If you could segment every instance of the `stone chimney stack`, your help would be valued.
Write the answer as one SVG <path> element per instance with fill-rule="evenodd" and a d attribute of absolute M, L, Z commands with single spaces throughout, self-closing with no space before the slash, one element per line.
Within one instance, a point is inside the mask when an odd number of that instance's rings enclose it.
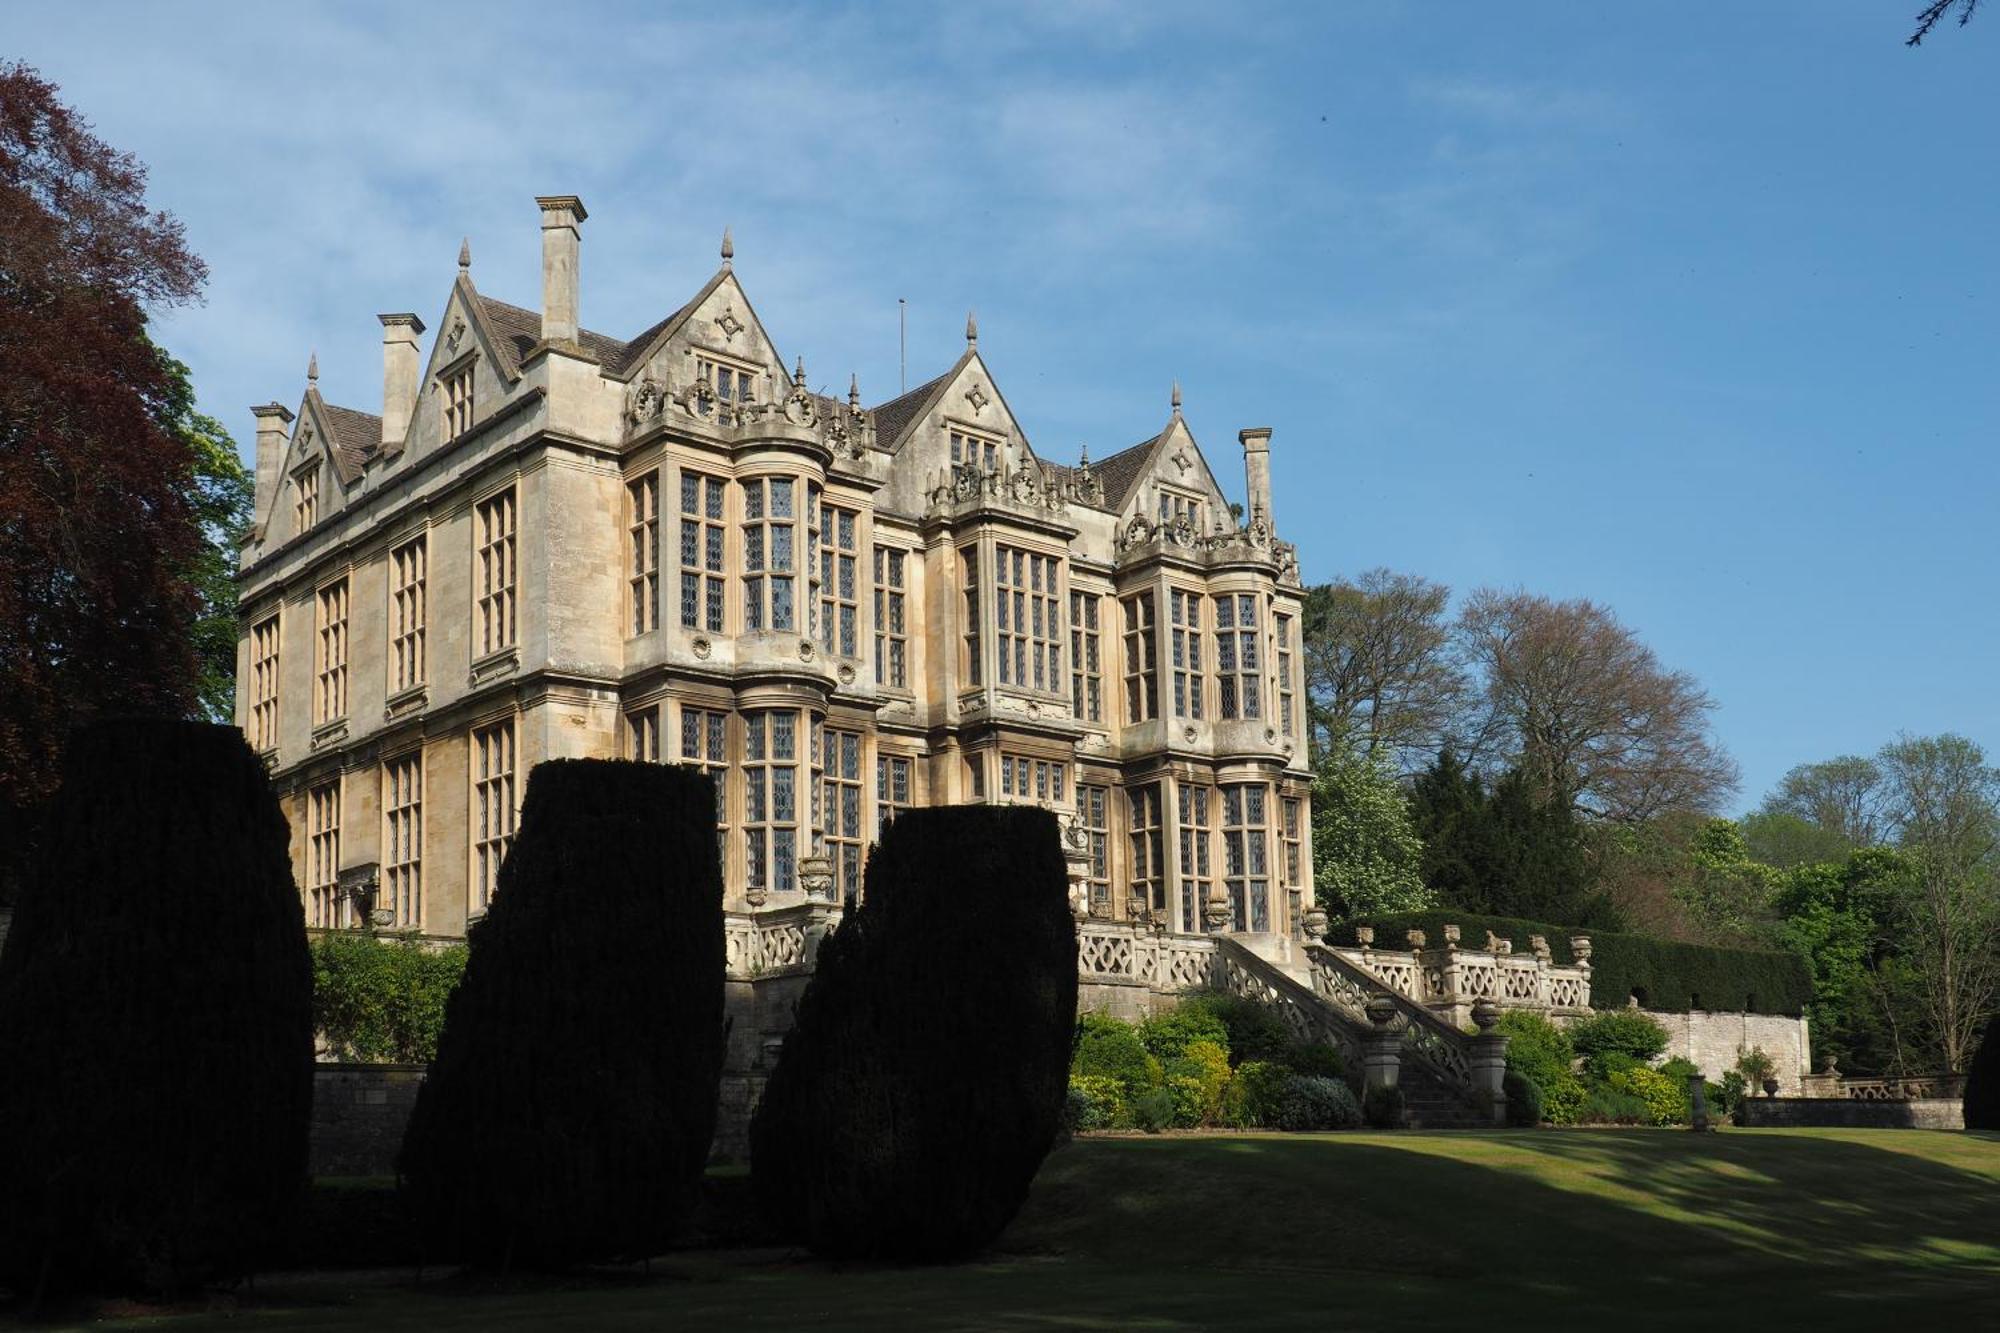
<path fill-rule="evenodd" d="M 271 403 L 250 408 L 256 419 L 256 442 L 253 521 L 261 523 L 267 514 L 278 489 L 285 452 L 289 441 L 287 427 L 294 419 L 293 413 L 277 402 Z"/>
<path fill-rule="evenodd" d="M 579 227 L 588 214 L 577 196 L 536 197 L 541 210 L 543 246 L 543 301 L 541 335 L 543 342 L 553 344 L 575 344 L 579 329 Z"/>
<path fill-rule="evenodd" d="M 1262 516 L 1267 526 L 1274 527 L 1269 461 L 1269 449 L 1272 429 L 1267 426 L 1239 430 L 1239 440 L 1244 450 L 1246 483 L 1250 509 L 1250 522 Z"/>
<path fill-rule="evenodd" d="M 383 328 L 383 395 L 381 443 L 385 452 L 400 446 L 405 439 L 417 396 L 420 367 L 419 337 L 426 330 L 423 322 L 414 313 L 386 313 L 378 316 Z"/>

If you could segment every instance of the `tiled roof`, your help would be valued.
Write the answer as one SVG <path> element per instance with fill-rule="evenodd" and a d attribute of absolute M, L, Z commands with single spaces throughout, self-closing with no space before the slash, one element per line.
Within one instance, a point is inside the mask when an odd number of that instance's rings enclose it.
<path fill-rule="evenodd" d="M 1105 507 L 1115 513 L 1122 510 L 1135 484 L 1143 473 L 1153 448 L 1161 437 L 1155 436 L 1093 464 L 1093 469 L 1102 483 L 1105 493 Z"/>
<path fill-rule="evenodd" d="M 917 417 L 941 384 L 955 372 L 952 370 L 872 409 L 878 446 L 893 450 L 900 442 L 900 438 Z"/>
<path fill-rule="evenodd" d="M 327 443 L 342 481 L 351 481 L 360 471 L 365 460 L 379 449 L 381 442 L 381 420 L 380 416 L 321 402 L 322 420 L 332 437 Z"/>
<path fill-rule="evenodd" d="M 482 311 L 492 329 L 510 376 L 518 374 L 521 362 L 540 341 L 541 317 L 539 313 L 480 295 Z M 692 307 L 691 302 L 629 341 L 585 329 L 579 330 L 578 344 L 598 359 L 607 373 L 622 374 L 660 332 L 684 317 Z"/>

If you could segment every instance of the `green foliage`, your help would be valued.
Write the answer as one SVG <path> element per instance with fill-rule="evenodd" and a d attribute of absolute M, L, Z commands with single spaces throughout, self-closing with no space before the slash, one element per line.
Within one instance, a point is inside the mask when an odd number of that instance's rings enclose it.
<path fill-rule="evenodd" d="M 1731 1070 L 1725 1072 L 1720 1082 L 1707 1084 L 1706 1091 L 1718 1115 L 1732 1115 L 1743 1100 L 1747 1091 L 1746 1080 L 1739 1071 Z"/>
<path fill-rule="evenodd" d="M 1778 871 L 1751 858 L 1740 827 L 1731 820 L 1710 818 L 1698 831 L 1688 852 L 1689 872 L 1674 886 L 1674 897 L 1688 913 L 1689 918 L 1711 936 L 1746 938 L 1768 932 L 1773 900 L 1782 877 Z"/>
<path fill-rule="evenodd" d="M 1272 1121 L 1275 1128 L 1288 1131 L 1303 1132 L 1355 1128 L 1362 1122 L 1362 1112 L 1351 1090 L 1339 1079 L 1294 1074 L 1288 1078 L 1279 1097 Z"/>
<path fill-rule="evenodd" d="M 1228 1027 L 1220 1016 L 1199 999 L 1182 1002 L 1167 1012 L 1149 1017 L 1138 1025 L 1137 1035 L 1145 1050 L 1155 1058 L 1165 1061 L 1181 1056 L 1195 1042 L 1210 1042 L 1228 1052 L 1230 1048 Z"/>
<path fill-rule="evenodd" d="M 1466 941 L 1482 941 L 1487 930 L 1512 941 L 1517 952 L 1526 951 L 1531 934 L 1544 935 L 1558 963 L 1572 963 L 1569 940 L 1572 934 L 1587 933 L 1593 944 L 1592 1001 L 1599 1008 L 1616 1008 L 1635 995 L 1643 1008 L 1664 1012 L 1684 1012 L 1691 1008 L 1797 1015 L 1812 998 L 1812 977 L 1805 961 L 1796 954 L 1676 943 L 1633 934 L 1591 931 L 1544 922 L 1436 909 L 1423 912 L 1373 916 L 1339 925 L 1328 934 L 1331 941 L 1352 945 L 1354 925 L 1373 924 L 1381 948 L 1401 948 L 1406 929 L 1424 929 L 1433 943 L 1440 941 L 1445 923 L 1461 925 Z"/>
<path fill-rule="evenodd" d="M 425 1063 L 434 1058 L 448 999 L 463 974 L 468 952 L 463 944 L 434 949 L 413 938 L 380 939 L 358 934 L 334 933 L 321 936 L 312 943 L 314 1024 L 329 1054 L 338 1061 Z"/>
<path fill-rule="evenodd" d="M 1651 1111 L 1643 1098 L 1629 1091 L 1613 1088 L 1606 1084 L 1593 1084 L 1588 1088 L 1584 1105 L 1579 1118 L 1581 1123 L 1604 1124 L 1641 1125 L 1651 1123 Z"/>
<path fill-rule="evenodd" d="M 1099 1012 L 1080 1015 L 1071 1068 L 1075 1074 L 1112 1078 L 1119 1083 L 1128 1102 L 1148 1089 L 1159 1085 L 1163 1075 L 1161 1062 L 1147 1051 L 1134 1026 Z"/>
<path fill-rule="evenodd" d="M 1175 1125 L 1184 1128 L 1218 1125 L 1223 1119 L 1226 1090 L 1231 1078 L 1228 1051 L 1213 1041 L 1198 1040 L 1189 1043 L 1182 1052 L 1165 1062 L 1165 1084 L 1175 1097 Z"/>
<path fill-rule="evenodd" d="M 1536 1127 L 1544 1120 L 1544 1101 L 1539 1085 L 1520 1071 L 1511 1068 L 1503 1075 L 1503 1092 L 1506 1104 L 1507 1124 L 1512 1127 Z"/>
<path fill-rule="evenodd" d="M 1410 800 L 1412 826 L 1425 844 L 1421 875 L 1439 902 L 1465 913 L 1545 917 L 1607 927 L 1618 924 L 1615 912 L 1598 888 L 1585 830 L 1568 802 L 1542 800 L 1519 770 L 1504 774 L 1491 790 L 1450 751 L 1444 751 L 1413 783 Z"/>
<path fill-rule="evenodd" d="M 1746 815 L 1738 824 L 1746 853 L 1750 859 L 1781 870 L 1843 862 L 1858 848 L 1839 830 L 1821 826 L 1800 815 L 1786 811 L 1765 809 Z"/>
<path fill-rule="evenodd" d="M 1119 1079 L 1100 1075 L 1072 1074 L 1068 1083 L 1069 1095 L 1075 1105 L 1071 1118 L 1071 1131 L 1109 1129 L 1127 1122 L 1126 1088 Z"/>
<path fill-rule="evenodd" d="M 1174 1125 L 1176 1104 L 1174 1095 L 1164 1086 L 1147 1090 L 1134 1100 L 1131 1113 L 1133 1124 L 1148 1133 L 1158 1133 Z"/>
<path fill-rule="evenodd" d="M 1763 1083 L 1775 1076 L 1776 1068 L 1772 1058 L 1760 1047 L 1754 1047 L 1738 1055 L 1735 1071 L 1752 1091 L 1761 1089 Z"/>
<path fill-rule="evenodd" d="M 305 1181 L 313 1072 L 311 969 L 288 850 L 288 830 L 263 766 L 234 727 L 155 719 L 121 719 L 84 728 L 70 745 L 0 961 L 0 1284 L 18 1292 L 179 1289 L 251 1272 L 286 1229 Z"/>
<path fill-rule="evenodd" d="M 1295 1073 L 1281 1064 L 1259 1061 L 1249 1061 L 1238 1065 L 1227 1089 L 1225 1100 L 1225 1121 L 1230 1125 L 1243 1128 L 1276 1127 L 1280 1104 L 1286 1089 Z"/>
<path fill-rule="evenodd" d="M 436 1056 L 410 1118 L 398 1167 L 429 1252 L 458 1254 L 475 1267 L 549 1267 L 658 1254 L 695 1206 L 712 1135 L 723 1052 L 722 881 L 713 826 L 711 779 L 693 769 L 604 760 L 552 760 L 532 769 L 517 835 L 486 916 L 472 931 L 465 975 L 449 1000 Z M 1060 1087 L 1050 1099 L 1051 1130 Z"/>
<path fill-rule="evenodd" d="M 1987 1022 L 1981 1043 L 1968 1068 L 1964 1094 L 1964 1122 L 1967 1130 L 2000 1130 L 2000 1017 Z"/>
<path fill-rule="evenodd" d="M 1506 1056 L 1508 1072 L 1517 1074 L 1534 1084 L 1539 1095 L 1540 1115 L 1554 1125 L 1574 1124 L 1583 1109 L 1585 1095 L 1584 1085 L 1573 1070 L 1575 1052 L 1568 1033 L 1537 1013 L 1516 1010 L 1503 1013 L 1495 1029 L 1509 1037 Z"/>
<path fill-rule="evenodd" d="M 1378 1129 L 1399 1129 L 1405 1125 L 1405 1097 L 1399 1086 L 1369 1088 L 1362 1101 L 1363 1117 L 1368 1126 Z"/>
<path fill-rule="evenodd" d="M 1282 1062 L 1293 1071 L 1303 1075 L 1333 1078 L 1343 1078 L 1346 1074 L 1345 1061 L 1339 1049 L 1326 1044 L 1301 1042 L 1287 1046 Z"/>
<path fill-rule="evenodd" d="M 1291 1033 L 1272 1006 L 1251 998 L 1218 992 L 1191 997 L 1181 1003 L 1183 1009 L 1194 1007 L 1204 1010 L 1222 1023 L 1226 1036 L 1225 1044 L 1232 1064 L 1237 1065 L 1251 1061 L 1276 1061 L 1285 1059 L 1294 1043 Z"/>
<path fill-rule="evenodd" d="M 1614 1070 L 1605 1080 L 1605 1085 L 1612 1093 L 1630 1096 L 1643 1107 L 1643 1123 L 1658 1126 L 1687 1123 L 1690 1113 L 1685 1082 L 1672 1079 L 1660 1071 L 1642 1066 Z"/>
<path fill-rule="evenodd" d="M 1804 958 L 1813 976 L 1813 998 L 1808 1010 L 1815 1049 L 1851 1070 L 1880 1070 L 1895 1063 L 1894 1037 L 1882 1005 L 1884 967 L 1892 977 L 1897 968 L 1888 955 L 1897 938 L 1895 923 L 1898 901 L 1907 893 L 1914 872 L 1900 853 L 1888 848 L 1870 848 L 1850 853 L 1835 863 L 1797 865 L 1786 873 L 1774 902 L 1776 942 Z"/>
<path fill-rule="evenodd" d="M 1076 943 L 1059 827 L 1050 812 L 1030 807 L 981 805 L 908 810 L 886 826 L 868 862 L 865 898 L 826 941 L 751 1126 L 753 1181 L 772 1226 L 827 1256 L 932 1262 L 956 1259 L 985 1247 L 1012 1221 L 1057 1133 L 1077 1019 Z"/>
<path fill-rule="evenodd" d="M 1318 902 L 1334 917 L 1347 918 L 1362 914 L 1422 910 L 1435 900 L 1422 878 L 1423 840 L 1412 827 L 1408 803 L 1394 778 L 1378 762 L 1337 750 L 1316 757 L 1311 813 L 1315 888 Z"/>
<path fill-rule="evenodd" d="M 1646 1063 L 1665 1051 L 1669 1036 L 1659 1022 L 1647 1014 L 1633 1009 L 1600 1011 L 1572 1025 L 1569 1031 L 1570 1042 L 1578 1054 L 1587 1058 L 1602 1053 L 1616 1052 Z"/>
<path fill-rule="evenodd" d="M 196 705 L 204 720 L 225 724 L 232 721 L 237 647 L 236 574 L 241 539 L 252 521 L 254 479 L 242 463 L 236 443 L 219 421 L 197 411 L 188 367 L 163 351 L 158 354 L 167 379 L 167 394 L 157 413 L 162 427 L 182 445 L 192 463 L 188 499 L 203 540 L 184 575 L 198 596 L 199 608 L 191 630 L 197 669 Z"/>

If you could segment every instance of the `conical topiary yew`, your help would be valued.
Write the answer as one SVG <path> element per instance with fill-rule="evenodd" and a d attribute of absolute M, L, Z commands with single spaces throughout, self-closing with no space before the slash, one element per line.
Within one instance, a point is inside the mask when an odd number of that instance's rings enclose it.
<path fill-rule="evenodd" d="M 81 733 L 70 747 L 0 962 L 0 1281 L 31 1297 L 42 1291 L 171 1289 L 244 1274 L 283 1235 L 306 1178 L 313 1053 L 310 970 L 301 903 L 290 871 L 287 827 L 261 764 L 235 727 L 135 718 L 99 724 Z"/>
<path fill-rule="evenodd" d="M 1014 1217 L 1055 1137 L 1065 1094 L 1077 999 L 1076 944 L 1058 825 L 1047 811 L 1020 807 L 971 806 L 914 810 L 897 816 L 870 857 L 864 902 L 822 945 L 814 973 L 753 1122 L 751 1141 L 754 1184 L 768 1221 L 780 1231 L 830 1256 L 940 1261 L 964 1257 L 991 1243 Z"/>
<path fill-rule="evenodd" d="M 537 765 L 530 775 L 518 838 L 503 866 L 492 906 L 472 931 L 466 974 L 448 1004 L 437 1054 L 407 1129 L 399 1166 L 427 1254 L 488 1267 L 558 1268 L 584 1262 L 646 1257 L 667 1247 L 695 1201 L 713 1132 L 723 1047 L 724 941 L 712 781 L 697 770 L 618 761 L 558 760 Z"/>

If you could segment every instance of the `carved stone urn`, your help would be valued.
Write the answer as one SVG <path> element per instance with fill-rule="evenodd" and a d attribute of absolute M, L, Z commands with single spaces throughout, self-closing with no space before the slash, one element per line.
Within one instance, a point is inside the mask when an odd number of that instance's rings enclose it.
<path fill-rule="evenodd" d="M 1378 992 L 1363 1008 L 1370 1022 L 1380 1029 L 1385 1028 L 1395 1019 L 1397 1011 L 1395 1004 L 1386 994 Z"/>
<path fill-rule="evenodd" d="M 1472 1020 L 1482 1033 L 1491 1031 L 1498 1022 L 1502 1012 L 1500 1006 L 1491 999 L 1483 997 L 1474 1002 L 1470 1010 Z"/>

